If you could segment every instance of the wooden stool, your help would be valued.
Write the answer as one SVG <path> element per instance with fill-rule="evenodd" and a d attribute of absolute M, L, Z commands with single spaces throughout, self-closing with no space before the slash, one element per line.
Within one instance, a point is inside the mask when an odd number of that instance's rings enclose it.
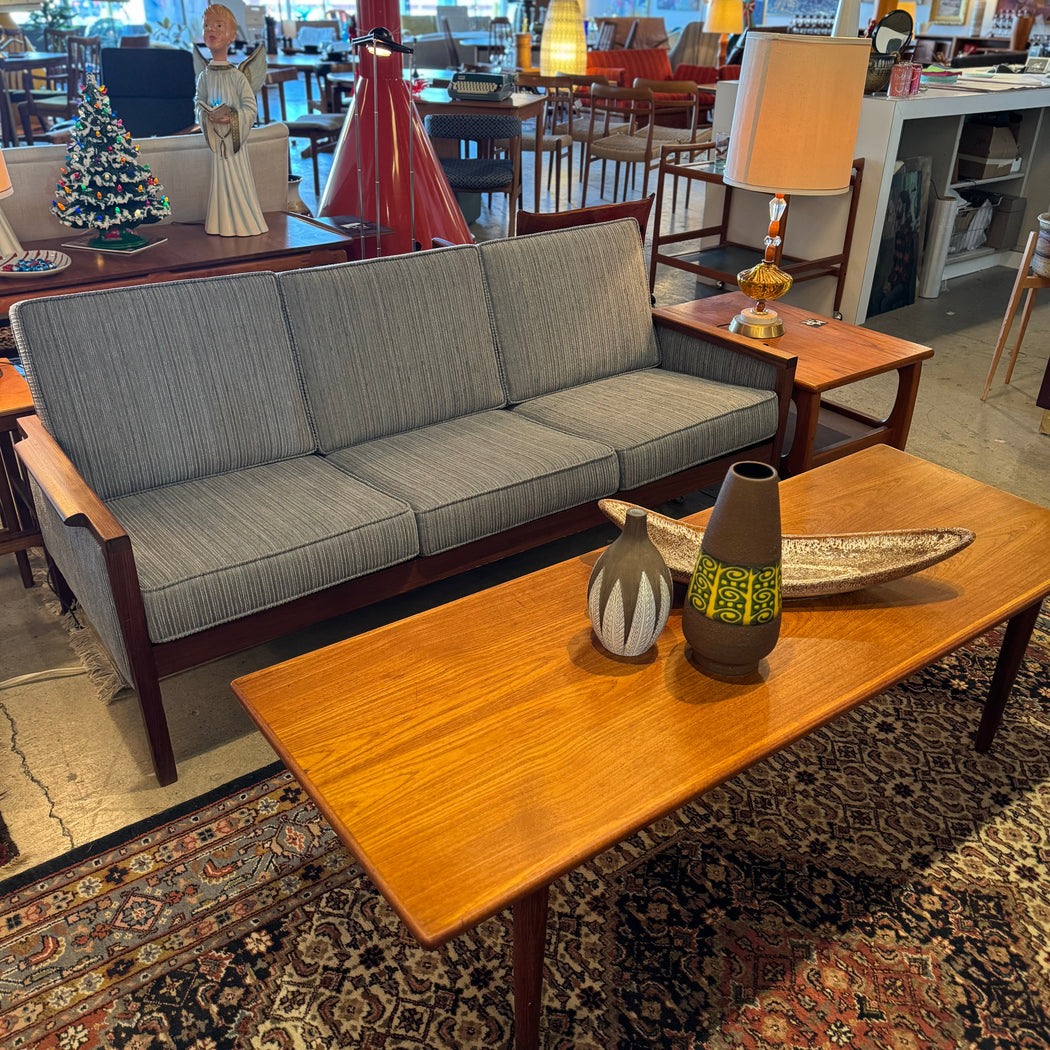
<path fill-rule="evenodd" d="M 284 83 L 296 80 L 298 75 L 297 71 L 292 67 L 284 67 L 276 66 L 268 69 L 265 81 L 260 91 L 263 113 L 263 123 L 270 123 L 269 88 L 277 87 L 281 120 L 286 122 L 287 118 L 285 91 Z"/>
<path fill-rule="evenodd" d="M 1017 339 L 1011 353 L 1004 384 L 1010 384 L 1012 373 L 1029 321 L 1034 303 L 1036 289 L 1050 288 L 1050 278 L 1028 273 L 1038 236 L 1037 231 L 1032 231 L 1029 236 L 1013 287 L 1001 328 L 981 400 L 986 399 L 1002 354 L 1023 291 L 1028 290 Z"/>
<path fill-rule="evenodd" d="M 334 150 L 344 123 L 345 114 L 318 113 L 305 115 L 287 123 L 289 138 L 309 138 L 310 146 L 300 154 L 304 158 L 308 157 L 312 160 L 315 195 L 320 196 L 318 157 L 319 152 Z"/>

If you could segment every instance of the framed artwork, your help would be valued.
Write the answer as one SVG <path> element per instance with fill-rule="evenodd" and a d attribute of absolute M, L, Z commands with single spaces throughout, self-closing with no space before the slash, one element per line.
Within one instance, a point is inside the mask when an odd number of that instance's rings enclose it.
<path fill-rule="evenodd" d="M 930 24 L 951 25 L 966 25 L 970 0 L 932 0 L 929 20 Z"/>

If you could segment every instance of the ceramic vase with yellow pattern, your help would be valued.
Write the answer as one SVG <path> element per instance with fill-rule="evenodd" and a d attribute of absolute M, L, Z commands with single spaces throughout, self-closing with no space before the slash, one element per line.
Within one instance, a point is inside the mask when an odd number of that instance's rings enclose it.
<path fill-rule="evenodd" d="M 738 678 L 756 672 L 762 659 L 772 651 L 779 636 L 782 598 L 780 509 L 777 472 L 769 465 L 757 462 L 735 463 L 728 472 L 704 533 L 701 550 L 683 605 L 682 630 L 696 663 L 709 674 Z"/>

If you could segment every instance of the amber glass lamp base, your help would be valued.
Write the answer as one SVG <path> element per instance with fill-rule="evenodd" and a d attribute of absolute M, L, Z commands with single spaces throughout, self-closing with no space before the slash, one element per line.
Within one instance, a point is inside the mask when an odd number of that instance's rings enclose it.
<path fill-rule="evenodd" d="M 729 328 L 731 332 L 754 338 L 775 338 L 784 334 L 784 324 L 775 311 L 767 307 L 767 302 L 779 298 L 789 290 L 793 279 L 772 262 L 762 261 L 750 269 L 737 273 L 737 282 L 742 292 L 756 300 L 756 306 L 744 310 L 731 321 Z"/>

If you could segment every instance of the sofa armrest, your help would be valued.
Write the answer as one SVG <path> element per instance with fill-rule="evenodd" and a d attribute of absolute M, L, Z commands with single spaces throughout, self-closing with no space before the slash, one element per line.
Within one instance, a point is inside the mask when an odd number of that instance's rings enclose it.
<path fill-rule="evenodd" d="M 51 559 L 73 591 L 122 676 L 137 690 L 155 770 L 162 786 L 176 780 L 175 763 L 163 709 L 134 554 L 129 535 L 85 480 L 35 415 L 18 420 L 25 437 L 14 446 L 27 471 L 46 548 Z"/>
<path fill-rule="evenodd" d="M 15 448 L 27 471 L 35 480 L 40 491 L 48 498 L 63 524 L 72 527 L 83 527 L 93 534 L 99 545 L 118 549 L 130 546 L 130 540 L 120 524 L 83 478 L 55 440 L 44 428 L 38 417 L 28 416 L 19 420 L 20 428 L 25 435 L 24 440 L 17 442 Z"/>
<path fill-rule="evenodd" d="M 653 310 L 653 317 L 660 345 L 661 367 L 711 380 L 773 391 L 778 399 L 778 421 L 773 462 L 778 463 L 785 439 L 797 360 L 796 356 L 694 319 L 689 312 L 689 303 Z"/>

